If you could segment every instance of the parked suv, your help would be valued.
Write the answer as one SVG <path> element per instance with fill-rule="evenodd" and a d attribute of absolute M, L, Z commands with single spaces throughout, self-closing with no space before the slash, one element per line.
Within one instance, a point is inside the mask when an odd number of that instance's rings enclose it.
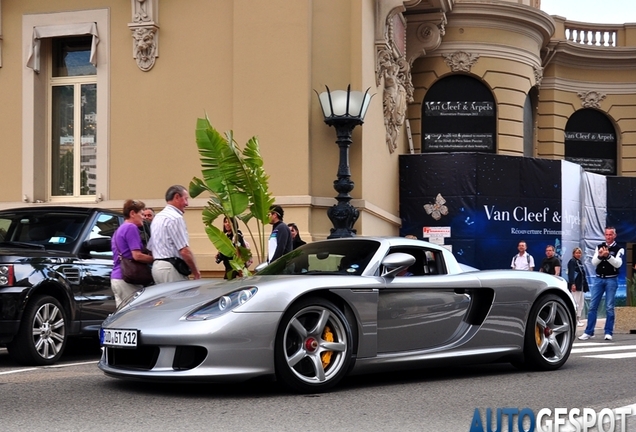
<path fill-rule="evenodd" d="M 48 206 L 21 208 L 0 211 L 0 346 L 5 345 L 13 358 L 22 364 L 37 365 L 49 365 L 55 363 L 61 356 L 70 336 L 90 334 L 97 331 L 102 321 L 115 310 L 115 301 L 110 286 L 110 277 L 113 263 L 110 243 L 113 233 L 123 222 L 123 214 L 96 208 Z"/>

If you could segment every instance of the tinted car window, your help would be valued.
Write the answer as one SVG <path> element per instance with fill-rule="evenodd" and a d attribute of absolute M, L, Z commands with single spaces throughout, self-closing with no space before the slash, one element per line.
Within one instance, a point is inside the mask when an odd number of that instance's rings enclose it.
<path fill-rule="evenodd" d="M 335 240 L 327 242 L 314 243 L 305 245 L 285 255 L 258 272 L 259 275 L 310 274 L 328 274 L 361 275 L 380 245 L 376 240 Z"/>
<path fill-rule="evenodd" d="M 120 224 L 120 219 L 118 216 L 110 214 L 100 214 L 97 218 L 88 235 L 87 240 L 101 238 L 106 238 L 111 239 L 114 233 Z M 91 256 L 106 258 L 112 258 L 112 251 L 100 252 L 91 251 Z"/>
<path fill-rule="evenodd" d="M 0 240 L 6 244 L 17 243 L 29 244 L 47 249 L 71 250 L 77 241 L 82 227 L 84 226 L 87 216 L 82 214 L 54 213 L 47 213 L 33 216 L 17 215 L 6 215 L 0 218 Z"/>

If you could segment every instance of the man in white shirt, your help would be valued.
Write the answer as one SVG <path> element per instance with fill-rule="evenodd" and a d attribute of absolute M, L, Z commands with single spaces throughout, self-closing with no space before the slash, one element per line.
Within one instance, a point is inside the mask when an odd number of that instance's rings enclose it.
<path fill-rule="evenodd" d="M 533 271 L 535 265 L 533 257 L 528 253 L 526 252 L 527 248 L 525 241 L 520 241 L 518 244 L 518 249 L 519 253 L 513 257 L 511 264 L 511 268 L 514 270 L 518 270 Z"/>
<path fill-rule="evenodd" d="M 180 185 L 174 185 L 169 188 L 166 193 L 167 206 L 154 217 L 151 226 L 152 233 L 148 245 L 152 252 L 154 260 L 152 270 L 153 278 L 157 284 L 161 283 L 188 279 L 188 275 L 179 272 L 177 268 L 182 267 L 183 263 L 187 264 L 194 279 L 199 279 L 201 276 L 193 254 L 189 246 L 189 238 L 183 214 L 185 209 L 188 205 L 189 195 L 187 189 Z"/>

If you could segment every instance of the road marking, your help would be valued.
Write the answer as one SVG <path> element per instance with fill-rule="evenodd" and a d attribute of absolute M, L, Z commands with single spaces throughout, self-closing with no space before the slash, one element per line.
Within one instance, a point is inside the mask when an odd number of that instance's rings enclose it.
<path fill-rule="evenodd" d="M 570 351 L 575 354 L 588 353 L 594 352 L 613 351 L 623 350 L 636 349 L 636 345 L 620 345 L 601 344 L 603 347 L 576 348 L 574 348 Z"/>
<path fill-rule="evenodd" d="M 27 369 L 23 369 L 15 370 L 10 371 L 0 372 L 0 375 L 6 375 L 10 374 L 26 372 L 36 370 L 38 370 L 38 368 L 31 368 Z"/>
<path fill-rule="evenodd" d="M 608 344 L 608 342 L 575 342 L 574 344 L 573 342 L 573 347 L 580 347 L 599 346 L 607 346 Z"/>
<path fill-rule="evenodd" d="M 636 352 L 627 352 L 629 353 L 625 353 L 603 354 L 595 355 L 581 356 L 584 357 L 593 358 L 614 359 L 628 358 L 632 358 L 636 357 Z"/>
<path fill-rule="evenodd" d="M 9 371 L 0 372 L 0 375 L 6 375 L 10 374 L 27 372 L 31 371 L 38 370 L 53 368 L 59 368 L 75 366 L 83 365 L 96 364 L 99 362 L 97 361 L 88 361 L 84 362 L 72 363 L 67 364 L 57 365 L 52 365 L 32 368 L 20 369 Z"/>

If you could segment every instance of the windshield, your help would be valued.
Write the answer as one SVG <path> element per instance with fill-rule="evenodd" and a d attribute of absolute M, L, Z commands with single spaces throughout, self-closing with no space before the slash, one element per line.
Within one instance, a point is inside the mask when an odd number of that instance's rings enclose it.
<path fill-rule="evenodd" d="M 87 216 L 82 214 L 54 213 L 48 213 L 32 216 L 21 214 L 5 214 L 0 217 L 0 246 L 27 247 L 35 247 L 51 249 L 70 250 L 79 235 Z"/>
<path fill-rule="evenodd" d="M 333 240 L 308 244 L 300 247 L 278 259 L 257 273 L 258 275 L 325 274 L 358 275 L 362 274 L 380 245 L 377 241 L 365 239 Z"/>

